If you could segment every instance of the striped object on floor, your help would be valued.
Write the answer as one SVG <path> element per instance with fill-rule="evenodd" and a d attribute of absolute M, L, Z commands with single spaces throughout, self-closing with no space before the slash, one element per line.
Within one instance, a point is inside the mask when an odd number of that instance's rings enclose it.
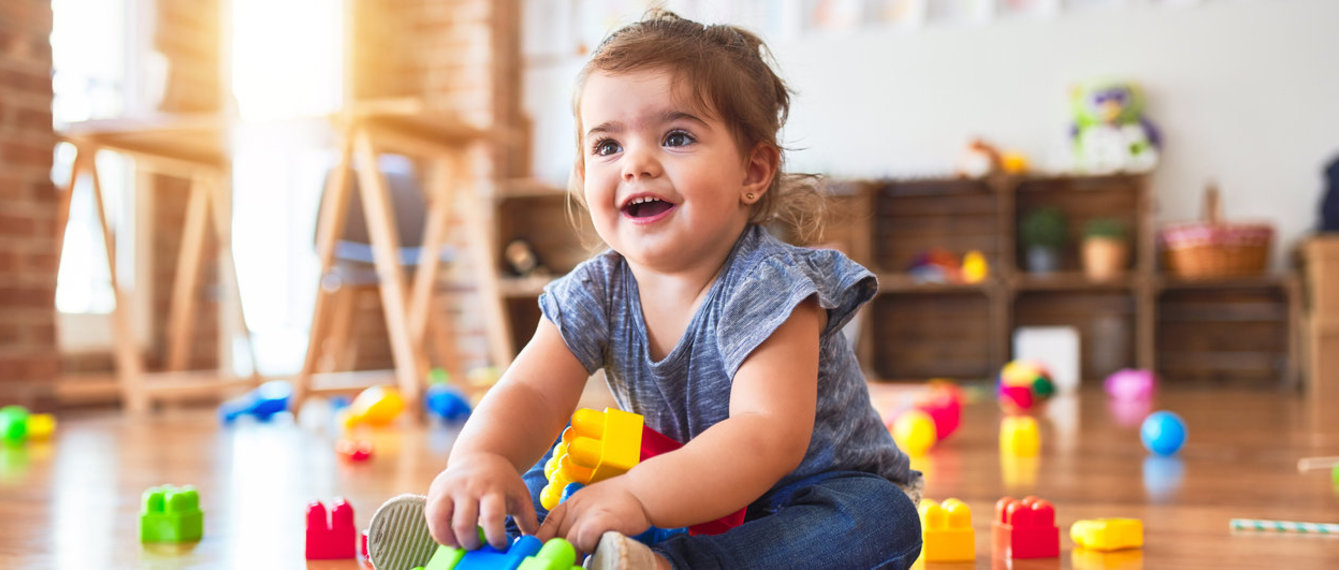
<path fill-rule="evenodd" d="M 1231 519 L 1230 525 L 1231 530 L 1238 531 L 1246 530 L 1257 531 L 1269 531 L 1289 533 L 1328 535 L 1339 535 L 1339 524 L 1302 522 L 1249 519 Z"/>
<path fill-rule="evenodd" d="M 430 536 L 424 515 L 426 496 L 406 494 L 391 498 L 374 513 L 369 526 L 368 547 L 369 558 L 376 570 L 410 570 L 427 564 L 438 546 Z"/>

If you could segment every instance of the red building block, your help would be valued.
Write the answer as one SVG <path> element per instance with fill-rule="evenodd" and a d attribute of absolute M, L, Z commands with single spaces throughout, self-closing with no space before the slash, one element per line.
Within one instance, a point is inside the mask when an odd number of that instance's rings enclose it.
<path fill-rule="evenodd" d="M 307 510 L 306 559 L 311 560 L 355 558 L 358 543 L 352 507 L 342 498 L 338 498 L 333 502 L 331 511 L 327 514 L 326 506 L 317 500 L 309 504 Z"/>
<path fill-rule="evenodd" d="M 1059 530 L 1055 523 L 1055 514 L 1053 506 L 1047 501 L 1029 495 L 1020 501 L 1009 497 L 1002 497 L 996 504 L 995 518 L 992 523 L 992 553 L 997 557 L 1022 559 L 1031 558 L 1050 558 L 1059 556 Z"/>

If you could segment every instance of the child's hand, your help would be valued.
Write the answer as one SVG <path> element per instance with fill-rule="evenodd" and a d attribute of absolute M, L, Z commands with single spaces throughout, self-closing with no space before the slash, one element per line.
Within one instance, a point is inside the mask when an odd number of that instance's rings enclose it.
<path fill-rule="evenodd" d="M 651 523 L 640 500 L 628 489 L 626 476 L 617 476 L 610 479 L 589 485 L 581 489 L 551 511 L 536 535 L 542 542 L 554 537 L 564 537 L 579 550 L 586 553 L 592 553 L 604 531 L 614 530 L 632 537 L 650 528 Z"/>
<path fill-rule="evenodd" d="M 440 544 L 472 550 L 481 546 L 477 527 L 482 527 L 489 544 L 504 551 L 508 543 L 504 518 L 509 514 L 514 516 L 520 529 L 529 535 L 538 531 L 537 518 L 529 491 L 513 465 L 501 455 L 480 453 L 464 457 L 453 457 L 449 468 L 441 472 L 431 484 L 427 498 L 426 515 L 431 537 Z"/>

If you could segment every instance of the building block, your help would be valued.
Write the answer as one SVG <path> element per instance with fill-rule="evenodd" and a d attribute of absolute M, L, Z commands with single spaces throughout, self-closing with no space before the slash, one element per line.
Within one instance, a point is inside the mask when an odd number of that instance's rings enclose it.
<path fill-rule="evenodd" d="M 398 390 L 389 386 L 374 386 L 364 390 L 357 395 L 349 407 L 341 412 L 342 424 L 347 428 L 363 424 L 368 424 L 376 426 L 384 426 L 389 424 L 397 418 L 404 408 L 404 401 Z"/>
<path fill-rule="evenodd" d="M 573 414 L 571 424 L 563 433 L 544 469 L 549 483 L 541 490 L 541 505 L 550 511 L 564 499 L 563 491 L 572 483 L 588 484 L 622 474 L 640 462 L 660 454 L 678 449 L 683 445 L 645 425 L 641 415 L 606 407 L 604 412 L 583 408 Z M 699 535 L 719 534 L 742 524 L 747 508 L 742 508 L 736 512 L 716 520 L 689 527 L 690 534 Z"/>
<path fill-rule="evenodd" d="M 342 440 L 336 446 L 337 453 L 346 460 L 352 462 L 364 462 L 371 458 L 374 450 L 372 444 L 366 441 Z"/>
<path fill-rule="evenodd" d="M 424 402 L 427 409 L 431 414 L 447 422 L 464 421 L 471 413 L 471 408 L 463 393 L 458 390 L 443 383 L 435 383 L 426 390 Z"/>
<path fill-rule="evenodd" d="M 269 421 L 274 415 L 288 410 L 290 399 L 292 395 L 291 385 L 286 381 L 269 381 L 242 396 L 226 402 L 219 407 L 220 420 L 225 424 L 232 423 L 242 416 L 249 415 L 260 421 Z"/>
<path fill-rule="evenodd" d="M 1070 528 L 1070 537 L 1078 548 L 1100 551 L 1110 551 L 1141 548 L 1143 543 L 1143 528 L 1141 519 L 1125 518 L 1102 518 L 1076 521 Z"/>
<path fill-rule="evenodd" d="M 363 529 L 360 533 L 360 554 L 363 559 L 369 559 L 368 548 L 369 529 Z"/>
<path fill-rule="evenodd" d="M 307 511 L 306 546 L 306 559 L 313 560 L 356 558 L 357 540 L 357 531 L 355 526 L 353 508 L 342 498 L 337 498 L 332 504 L 329 513 L 323 503 L 316 501 L 308 504 Z"/>
<path fill-rule="evenodd" d="M 975 536 L 971 521 L 970 507 L 956 498 L 945 499 L 942 504 L 930 499 L 923 499 L 919 506 L 923 542 L 921 558 L 928 562 L 953 561 L 971 561 L 975 559 Z"/>
<path fill-rule="evenodd" d="M 1040 450 L 1040 435 L 1036 420 L 1029 416 L 1006 416 L 1001 420 L 1000 437 L 1000 453 L 1005 455 L 1032 457 L 1038 455 Z"/>
<path fill-rule="evenodd" d="M 546 542 L 537 554 L 528 557 L 523 560 L 518 570 L 574 570 L 581 567 L 576 565 L 577 555 L 575 548 L 567 540 L 560 538 L 553 538 Z"/>
<path fill-rule="evenodd" d="M 201 540 L 203 533 L 203 513 L 199 507 L 199 499 L 197 491 L 191 486 L 178 487 L 169 485 L 164 485 L 147 489 L 143 495 L 143 506 L 141 514 L 141 542 L 150 543 L 177 542 L 191 542 Z"/>
<path fill-rule="evenodd" d="M 27 436 L 29 440 L 44 440 L 50 438 L 56 427 L 56 419 L 50 414 L 29 414 L 26 424 Z"/>
<path fill-rule="evenodd" d="M 25 441 L 27 437 L 28 421 L 28 410 L 21 406 L 11 405 L 0 408 L 0 439 L 9 444 L 19 444 Z"/>
<path fill-rule="evenodd" d="M 415 567 L 413 570 L 452 570 L 459 562 L 465 554 L 464 550 L 459 548 L 442 545 L 438 545 L 438 547 L 426 566 Z"/>
<path fill-rule="evenodd" d="M 539 553 L 542 547 L 542 543 L 538 538 L 528 535 L 521 535 L 505 551 L 501 551 L 486 543 L 478 549 L 465 552 L 459 562 L 454 566 L 453 570 L 516 570 L 525 558 L 533 556 Z M 438 570 L 430 565 L 424 570 Z"/>
<path fill-rule="evenodd" d="M 992 522 L 992 553 L 997 557 L 1021 559 L 1030 558 L 1050 558 L 1059 556 L 1059 530 L 1055 523 L 1054 507 L 1047 501 L 1029 496 L 1021 500 L 1003 496 L 996 504 L 995 517 Z"/>

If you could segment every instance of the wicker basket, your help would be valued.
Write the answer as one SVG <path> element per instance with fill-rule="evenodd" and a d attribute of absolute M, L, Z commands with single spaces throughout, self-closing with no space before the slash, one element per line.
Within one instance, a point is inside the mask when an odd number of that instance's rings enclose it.
<path fill-rule="evenodd" d="M 1180 278 L 1208 278 L 1258 276 L 1265 271 L 1274 234 L 1272 225 L 1265 223 L 1227 223 L 1223 221 L 1218 189 L 1212 183 L 1205 191 L 1204 220 L 1171 224 L 1162 230 L 1160 237 L 1163 247 L 1165 265 L 1173 276 Z"/>

